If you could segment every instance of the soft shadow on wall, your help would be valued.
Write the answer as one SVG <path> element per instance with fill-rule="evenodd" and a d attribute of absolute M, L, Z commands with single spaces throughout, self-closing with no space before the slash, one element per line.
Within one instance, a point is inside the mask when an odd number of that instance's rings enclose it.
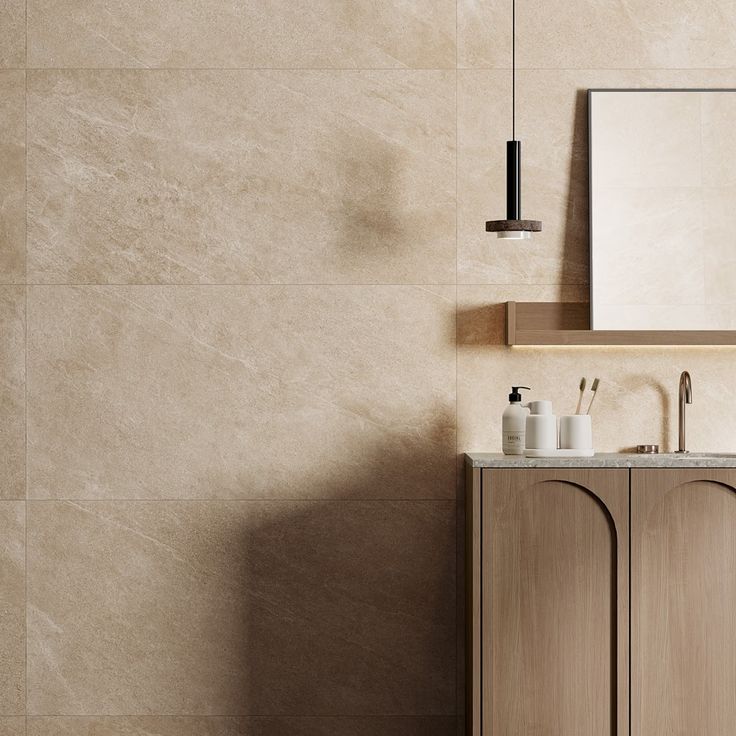
<path fill-rule="evenodd" d="M 589 273 L 590 251 L 589 210 L 590 206 L 589 185 L 588 116 L 587 90 L 579 89 L 575 91 L 575 101 L 572 136 L 571 157 L 569 163 L 567 186 L 567 200 L 561 270 L 561 284 L 573 284 L 577 282 L 573 267 L 575 263 L 579 269 L 581 257 L 585 259 L 585 270 Z"/>
<path fill-rule="evenodd" d="M 456 728 L 455 501 L 441 484 L 427 483 L 426 498 L 416 498 L 415 472 L 437 462 L 429 440 L 446 437 L 450 416 L 441 413 L 428 429 L 428 444 L 385 442 L 355 450 L 364 454 L 363 470 L 339 477 L 330 472 L 317 486 L 300 489 L 313 500 L 175 500 L 34 502 L 31 527 L 31 597 L 44 603 L 31 613 L 31 713 L 150 714 L 133 717 L 50 718 L 35 722 L 43 736 L 63 733 L 150 734 L 254 736 L 450 736 Z M 212 720 L 186 722 L 178 733 L 169 713 L 209 716 Z M 39 678 L 49 660 L 62 666 Z M 59 590 L 58 579 L 74 581 L 74 588 Z M 382 497 L 376 493 L 376 478 L 385 478 Z M 52 555 L 62 539 L 66 553 Z"/>
<path fill-rule="evenodd" d="M 455 711 L 455 501 L 451 500 L 390 500 L 401 496 L 401 488 L 386 486 L 384 499 L 376 500 L 376 478 L 395 477 L 396 468 L 411 470 L 437 461 L 419 447 L 403 449 L 394 442 L 358 451 L 365 453 L 364 471 L 359 475 L 326 478 L 317 495 L 330 500 L 249 502 L 251 517 L 241 531 L 240 556 L 232 572 L 245 583 L 243 616 L 240 631 L 233 631 L 233 640 L 238 642 L 240 670 L 230 693 L 234 707 L 250 713 L 289 713 L 309 715 L 453 715 Z M 445 433 L 448 417 L 437 420 L 436 433 Z"/>
<path fill-rule="evenodd" d="M 329 216 L 334 228 L 332 250 L 336 266 L 345 274 L 365 273 L 367 283 L 394 283 L 455 284 L 456 251 L 455 244 L 456 196 L 453 177 L 448 179 L 446 172 L 454 160 L 454 150 L 449 142 L 449 133 L 443 129 L 423 131 L 423 136 L 416 133 L 396 132 L 397 141 L 378 131 L 361 128 L 357 131 L 336 134 L 334 144 L 337 151 L 335 175 L 337 179 L 335 209 Z"/>
<path fill-rule="evenodd" d="M 363 137 L 359 146 L 354 139 L 344 135 L 342 140 L 336 140 L 336 146 L 341 150 L 339 175 L 341 198 L 336 220 L 340 229 L 339 238 L 339 247 L 335 248 L 335 256 L 342 261 L 345 269 L 355 267 L 356 262 L 364 262 L 368 265 L 375 264 L 376 259 L 394 259 L 411 250 L 409 225 L 397 202 L 401 194 L 400 179 L 404 168 L 399 158 L 399 148 L 382 140 L 376 135 Z"/>
<path fill-rule="evenodd" d="M 390 441 L 375 447 L 355 449 L 365 454 L 364 471 L 341 477 L 325 477 L 319 487 L 305 490 L 305 495 L 318 500 L 274 500 L 194 502 L 208 507 L 192 538 L 187 556 L 194 562 L 202 559 L 217 576 L 196 592 L 191 611 L 179 620 L 194 642 L 211 642 L 211 656 L 202 656 L 200 678 L 216 685 L 201 703 L 207 713 L 257 714 L 268 718 L 248 721 L 245 733 L 262 735 L 347 736 L 448 736 L 456 733 L 456 500 L 435 498 L 445 490 L 427 486 L 427 499 L 399 500 L 403 485 L 418 468 L 437 465 L 433 450 L 455 417 L 440 415 L 430 433 L 436 435 L 426 446 Z M 377 499 L 376 478 L 385 479 L 385 492 Z M 170 671 L 168 687 L 177 688 L 177 679 Z M 182 697 L 192 684 L 184 684 Z"/>

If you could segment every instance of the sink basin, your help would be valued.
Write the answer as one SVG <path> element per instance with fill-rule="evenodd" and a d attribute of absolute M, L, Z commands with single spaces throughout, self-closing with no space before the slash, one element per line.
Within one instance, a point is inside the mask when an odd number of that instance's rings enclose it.
<path fill-rule="evenodd" d="M 682 453 L 673 452 L 669 453 L 661 453 L 667 455 L 685 459 L 691 458 L 694 459 L 715 459 L 722 458 L 727 459 L 736 458 L 736 453 L 718 452 L 711 453 L 705 452 L 692 452 Z"/>

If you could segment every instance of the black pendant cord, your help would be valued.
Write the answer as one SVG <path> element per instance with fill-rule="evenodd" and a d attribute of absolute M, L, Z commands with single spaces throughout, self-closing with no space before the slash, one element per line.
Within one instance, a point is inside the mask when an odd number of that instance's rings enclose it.
<path fill-rule="evenodd" d="M 516 140 L 515 131 L 515 89 L 516 85 L 515 42 L 515 0 L 512 0 L 512 140 Z"/>
<path fill-rule="evenodd" d="M 515 131 L 515 98 L 516 76 L 515 51 L 515 0 L 512 0 L 512 140 L 507 142 L 507 220 L 519 220 L 521 216 L 521 153 L 520 142 L 516 140 Z"/>

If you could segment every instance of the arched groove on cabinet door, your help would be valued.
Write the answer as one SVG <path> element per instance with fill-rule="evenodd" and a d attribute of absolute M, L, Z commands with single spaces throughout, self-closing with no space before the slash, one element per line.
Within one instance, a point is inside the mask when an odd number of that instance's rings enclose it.
<path fill-rule="evenodd" d="M 545 479 L 538 482 L 537 485 L 549 483 L 563 483 L 566 485 L 572 486 L 582 491 L 591 497 L 598 505 L 608 521 L 610 529 L 614 539 L 614 544 L 618 547 L 618 542 L 619 532 L 614 518 L 605 502 L 594 490 L 587 486 L 577 482 L 566 480 L 559 480 Z"/>
<path fill-rule="evenodd" d="M 617 609 L 618 605 L 618 567 L 615 563 L 618 556 L 618 532 L 615 520 L 606 504 L 594 490 L 581 483 L 570 480 L 556 480 L 546 479 L 539 481 L 536 485 L 557 483 L 572 487 L 583 492 L 595 502 L 606 519 L 611 537 L 611 576 L 610 599 L 611 633 L 610 645 L 611 649 L 611 679 L 614 684 L 618 678 L 618 666 L 617 645 L 619 633 Z M 611 707 L 611 735 L 615 736 L 618 732 L 618 691 L 616 687 L 610 687 Z"/>
<path fill-rule="evenodd" d="M 719 486 L 728 491 L 736 493 L 736 486 L 724 481 L 710 478 L 705 478 L 701 480 L 688 480 L 681 483 L 671 489 L 671 492 L 674 492 L 681 488 L 691 485 L 699 485 L 704 483 Z"/>
<path fill-rule="evenodd" d="M 484 481 L 484 515 L 491 549 L 486 557 L 493 574 L 483 576 L 492 589 L 484 597 L 486 644 L 484 662 L 490 662 L 491 687 L 486 689 L 484 712 L 492 711 L 493 726 L 483 733 L 594 733 L 598 736 L 623 736 L 627 730 L 627 662 L 628 550 L 620 547 L 628 544 L 628 472 L 578 470 L 494 469 L 490 477 L 490 494 Z"/>
<path fill-rule="evenodd" d="M 632 736 L 669 736 L 673 733 L 695 733 L 699 736 L 722 736 L 736 733 L 736 634 L 734 619 L 736 608 L 736 469 L 682 469 L 632 470 Z"/>

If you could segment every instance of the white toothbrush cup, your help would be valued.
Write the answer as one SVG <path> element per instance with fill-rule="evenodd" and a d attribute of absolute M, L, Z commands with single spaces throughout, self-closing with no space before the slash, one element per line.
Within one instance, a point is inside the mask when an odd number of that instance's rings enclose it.
<path fill-rule="evenodd" d="M 560 449 L 573 449 L 588 450 L 593 449 L 592 428 L 592 419 L 590 415 L 571 415 L 560 417 Z"/>

